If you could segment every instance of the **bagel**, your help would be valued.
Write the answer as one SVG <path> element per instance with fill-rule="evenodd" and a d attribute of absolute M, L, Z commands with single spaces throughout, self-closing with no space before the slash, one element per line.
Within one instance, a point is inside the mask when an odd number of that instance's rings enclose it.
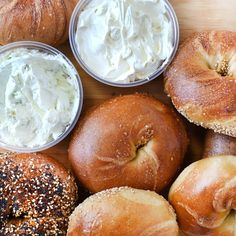
<path fill-rule="evenodd" d="M 236 184 L 236 156 L 214 156 L 214 157 L 203 159 L 192 164 L 183 171 L 171 187 L 169 194 L 169 200 L 176 212 L 180 228 L 186 235 L 197 236 L 235 236 L 236 234 Z"/>
<path fill-rule="evenodd" d="M 74 210 L 77 199 L 77 187 L 73 177 L 68 172 L 64 167 L 53 159 L 43 154 L 15 154 L 8 153 L 0 155 L 0 235 L 10 236 L 15 235 L 43 235 L 47 236 L 58 235 L 66 235 L 66 232 L 68 224 L 68 218 L 72 211 Z"/>
<path fill-rule="evenodd" d="M 178 227 L 173 209 L 164 198 L 154 192 L 134 189 L 125 187 L 115 188 L 103 191 L 91 196 L 78 206 L 70 217 L 68 232 L 67 236 L 84 236 L 88 235 L 92 236 L 96 236 L 100 235 L 105 236 L 152 236 L 156 235 L 167 236 L 178 236 Z"/>
<path fill-rule="evenodd" d="M 68 38 L 69 24 L 72 13 L 78 1 L 79 0 L 55 0 L 51 1 L 39 0 L 16 0 L 12 1 L 6 0 L 0 0 L 0 45 L 18 41 L 27 40 L 39 41 L 47 44 L 54 45 L 58 45 L 64 43 Z"/>
<path fill-rule="evenodd" d="M 236 138 L 221 134 L 217 133 L 215 133 L 211 130 L 208 130 L 206 135 L 204 148 L 204 152 L 203 157 L 206 158 L 214 156 L 221 156 L 221 155 L 225 156 L 229 155 L 236 156 Z"/>
<path fill-rule="evenodd" d="M 217 132 L 231 136 L 236 137 L 236 50 L 236 33 L 227 31 L 208 31 L 204 32 L 196 33 L 181 45 L 175 58 L 165 73 L 165 91 L 171 98 L 173 103 L 179 112 L 183 115 L 190 121 L 196 124 L 213 130 Z"/>
<path fill-rule="evenodd" d="M 92 192 L 96 192 L 113 187 L 128 186 L 140 189 L 159 191 L 169 184 L 179 168 L 184 156 L 188 142 L 186 132 L 182 123 L 171 109 L 154 98 L 146 95 L 135 94 L 117 97 L 107 101 L 91 111 L 79 124 L 73 136 L 69 145 L 69 158 L 75 173 L 83 185 Z"/>

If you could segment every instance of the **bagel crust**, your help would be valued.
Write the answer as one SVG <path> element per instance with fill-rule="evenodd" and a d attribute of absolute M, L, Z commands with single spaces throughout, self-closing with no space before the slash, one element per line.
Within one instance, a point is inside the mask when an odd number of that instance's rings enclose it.
<path fill-rule="evenodd" d="M 236 33 L 227 31 L 205 31 L 207 32 L 196 33 L 182 44 L 174 60 L 168 69 L 165 74 L 165 91 L 171 98 L 173 103 L 179 112 L 192 122 L 203 127 L 212 129 L 216 132 L 222 133 L 231 136 L 236 137 Z"/>
<path fill-rule="evenodd" d="M 179 168 L 184 156 L 188 142 L 185 128 L 174 112 L 155 98 L 145 95 L 134 94 L 132 95 L 121 96 L 107 101 L 90 112 L 78 126 L 73 136 L 69 146 L 69 157 L 73 168 L 80 181 L 92 192 L 98 192 L 105 189 L 114 187 L 127 186 L 142 189 L 159 191 L 169 184 Z"/>
<path fill-rule="evenodd" d="M 0 0 L 0 45 L 5 45 L 12 42 L 27 40 L 33 41 L 37 41 L 48 44 L 53 45 L 58 45 L 64 43 L 68 38 L 69 24 L 72 13 L 78 1 L 79 0 L 10 0 Z"/>
<path fill-rule="evenodd" d="M 236 156 L 216 156 L 209 158 L 203 159 L 188 166 L 179 176 L 172 186 L 169 193 L 169 200 L 176 212 L 180 228 L 186 235 L 195 236 L 235 236 L 236 234 L 236 184 Z"/>
<path fill-rule="evenodd" d="M 106 190 L 95 194 L 86 199 L 83 203 L 78 206 L 70 217 L 70 219 L 67 236 L 115 236 L 178 236 L 178 227 L 175 214 L 172 207 L 170 205 L 163 197 L 153 192 L 124 187 L 116 188 Z"/>
<path fill-rule="evenodd" d="M 8 153 L 0 155 L 0 235 L 10 236 L 13 235 L 30 235 L 34 236 L 39 235 L 49 236 L 58 235 L 62 236 L 66 234 L 68 223 L 68 218 L 72 211 L 74 210 L 77 199 L 77 187 L 73 177 L 68 172 L 64 167 L 53 159 L 43 154 L 12 154 Z"/>

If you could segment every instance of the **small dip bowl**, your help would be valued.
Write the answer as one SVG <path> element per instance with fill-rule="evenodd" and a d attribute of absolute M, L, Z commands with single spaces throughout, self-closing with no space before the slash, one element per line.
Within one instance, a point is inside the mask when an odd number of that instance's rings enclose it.
<path fill-rule="evenodd" d="M 22 73 L 27 73 L 28 78 L 22 77 L 19 81 L 20 85 L 12 84 L 8 85 L 9 78 L 0 82 L 3 84 L 1 90 L 9 91 L 8 95 L 5 94 L 0 97 L 0 147 L 11 151 L 28 153 L 41 151 L 49 148 L 55 145 L 64 139 L 73 129 L 80 115 L 83 102 L 83 91 L 81 81 L 78 73 L 73 65 L 66 56 L 56 49 L 43 43 L 27 41 L 22 41 L 9 44 L 0 48 L 0 71 L 6 71 L 7 65 L 12 71 L 15 55 L 19 62 L 19 67 L 25 68 Z M 31 71 L 23 66 L 22 61 L 25 56 L 24 52 L 37 54 L 40 63 L 44 63 L 45 58 L 55 58 L 56 62 L 52 60 L 46 61 L 45 74 L 40 74 L 40 64 L 37 69 L 37 61 L 34 63 L 35 77 L 33 76 Z M 21 117 L 24 121 L 28 119 L 29 127 L 22 125 L 16 126 L 18 131 L 14 131 L 12 137 L 10 131 L 15 124 L 20 123 Z M 47 126 L 48 122 L 52 125 L 53 134 L 48 131 L 42 138 L 37 136 Z M 50 81 L 50 86 L 44 87 L 34 81 L 40 76 L 41 81 L 46 80 Z M 21 107 L 17 107 L 17 96 L 24 97 Z M 12 100 L 17 111 L 11 110 L 11 105 L 7 104 L 9 99 Z M 71 112 L 65 119 L 63 113 L 66 106 Z M 42 108 L 39 102 L 35 103 L 39 96 L 41 96 L 39 101 L 43 101 L 46 105 Z M 34 68 L 32 63 L 33 58 L 29 58 L 26 64 Z M 32 111 L 28 112 L 23 109 L 24 105 L 32 108 Z M 7 114 L 9 111 L 15 113 L 21 111 L 20 116 L 13 114 L 14 116 Z M 21 77 L 19 73 L 13 74 L 13 80 L 17 82 L 17 76 Z M 63 96 L 67 96 L 67 91 L 72 91 L 74 95 L 69 95 L 63 101 Z M 10 117 L 14 117 L 9 126 L 5 125 L 7 119 L 9 122 Z M 24 140 L 31 135 L 32 139 L 28 138 L 28 143 L 21 143 L 20 140 Z M 42 124 L 35 127 L 31 114 L 35 114 L 35 124 Z M 57 96 L 56 93 L 52 96 L 53 91 L 59 91 L 61 97 Z M 69 101 L 67 105 L 63 104 L 65 100 Z M 57 97 L 54 99 L 46 99 L 53 96 Z M 52 66 L 55 65 L 55 76 Z M 41 141 L 33 142 L 34 138 Z M 65 87 L 59 83 L 67 84 Z M 13 96 L 12 98 L 6 98 L 6 96 Z M 59 90 L 56 90 L 55 83 Z M 48 111 L 45 107 L 49 106 Z M 31 85 L 25 85 L 26 82 Z M 40 88 L 43 88 L 42 94 Z M 47 116 L 43 115 L 47 112 Z M 15 139 L 18 138 L 19 142 Z M 24 91 L 22 88 L 24 85 Z M 32 133 L 36 135 L 34 137 Z M 13 62 L 11 61 L 13 57 Z"/>
<path fill-rule="evenodd" d="M 72 15 L 70 23 L 69 35 L 70 43 L 71 48 L 76 59 L 82 68 L 91 76 L 95 79 L 105 84 L 117 87 L 132 87 L 144 84 L 156 78 L 164 72 L 167 67 L 173 59 L 176 53 L 179 43 L 179 26 L 177 18 L 175 13 L 171 5 L 167 0 L 163 0 L 164 6 L 166 11 L 164 15 L 165 15 L 166 19 L 170 22 L 172 31 L 171 39 L 172 49 L 169 55 L 166 59 L 161 61 L 161 62 L 149 75 L 144 77 L 145 78 L 134 79 L 130 82 L 128 81 L 120 81 L 116 82 L 112 81 L 108 78 L 99 75 L 95 70 L 97 68 L 92 68 L 83 59 L 78 48 L 78 43 L 76 37 L 79 19 L 81 14 L 89 3 L 91 3 L 91 0 L 80 0 L 77 5 Z M 86 38 L 85 41 L 89 39 Z M 90 55 L 85 55 L 88 57 Z M 79 30 L 78 33 L 79 35 Z"/>

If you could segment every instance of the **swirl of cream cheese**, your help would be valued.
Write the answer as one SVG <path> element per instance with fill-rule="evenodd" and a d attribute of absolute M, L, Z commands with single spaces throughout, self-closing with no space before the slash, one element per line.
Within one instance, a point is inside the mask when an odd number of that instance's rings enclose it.
<path fill-rule="evenodd" d="M 79 104 L 79 89 L 75 72 L 67 62 L 61 55 L 50 55 L 46 53 L 35 50 L 24 48 L 18 48 L 9 51 L 0 56 L 0 140 L 4 143 L 12 146 L 32 148 L 41 146 L 49 142 L 57 139 L 68 127 L 72 122 L 77 112 Z"/>
<path fill-rule="evenodd" d="M 168 19 L 164 0 L 93 0 L 87 4 L 79 16 L 75 38 L 76 45 L 81 58 L 84 62 L 95 74 L 104 79 L 112 82 L 125 83 L 143 79 L 153 74 L 156 70 L 171 54 L 173 50 L 173 29 L 172 22 Z"/>

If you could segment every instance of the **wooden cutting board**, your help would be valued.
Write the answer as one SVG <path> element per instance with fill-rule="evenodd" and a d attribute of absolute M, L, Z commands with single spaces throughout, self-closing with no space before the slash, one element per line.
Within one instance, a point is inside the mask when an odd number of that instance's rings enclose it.
<path fill-rule="evenodd" d="M 187 37 L 193 32 L 209 29 L 224 29 L 236 31 L 236 15 L 235 11 L 236 7 L 236 1 L 232 0 L 210 0 L 172 0 L 170 1 L 174 8 L 178 17 L 180 25 L 180 29 L 181 41 Z M 58 48 L 60 49 L 75 65 L 80 75 L 83 85 L 84 91 L 84 104 L 82 114 L 91 106 L 99 104 L 105 100 L 121 94 L 128 94 L 138 92 L 152 94 L 163 102 L 171 105 L 170 101 L 164 93 L 163 88 L 163 81 L 162 77 L 156 79 L 148 84 L 134 88 L 117 88 L 101 84 L 93 79 L 83 71 L 75 60 L 71 51 L 68 43 Z M 186 121 L 191 142 L 188 153 L 186 157 L 185 166 L 190 162 L 201 158 L 205 130 L 190 124 Z M 54 157 L 61 162 L 67 167 L 71 168 L 67 158 L 67 150 L 69 141 L 69 137 L 64 141 L 52 148 L 43 152 Z"/>

